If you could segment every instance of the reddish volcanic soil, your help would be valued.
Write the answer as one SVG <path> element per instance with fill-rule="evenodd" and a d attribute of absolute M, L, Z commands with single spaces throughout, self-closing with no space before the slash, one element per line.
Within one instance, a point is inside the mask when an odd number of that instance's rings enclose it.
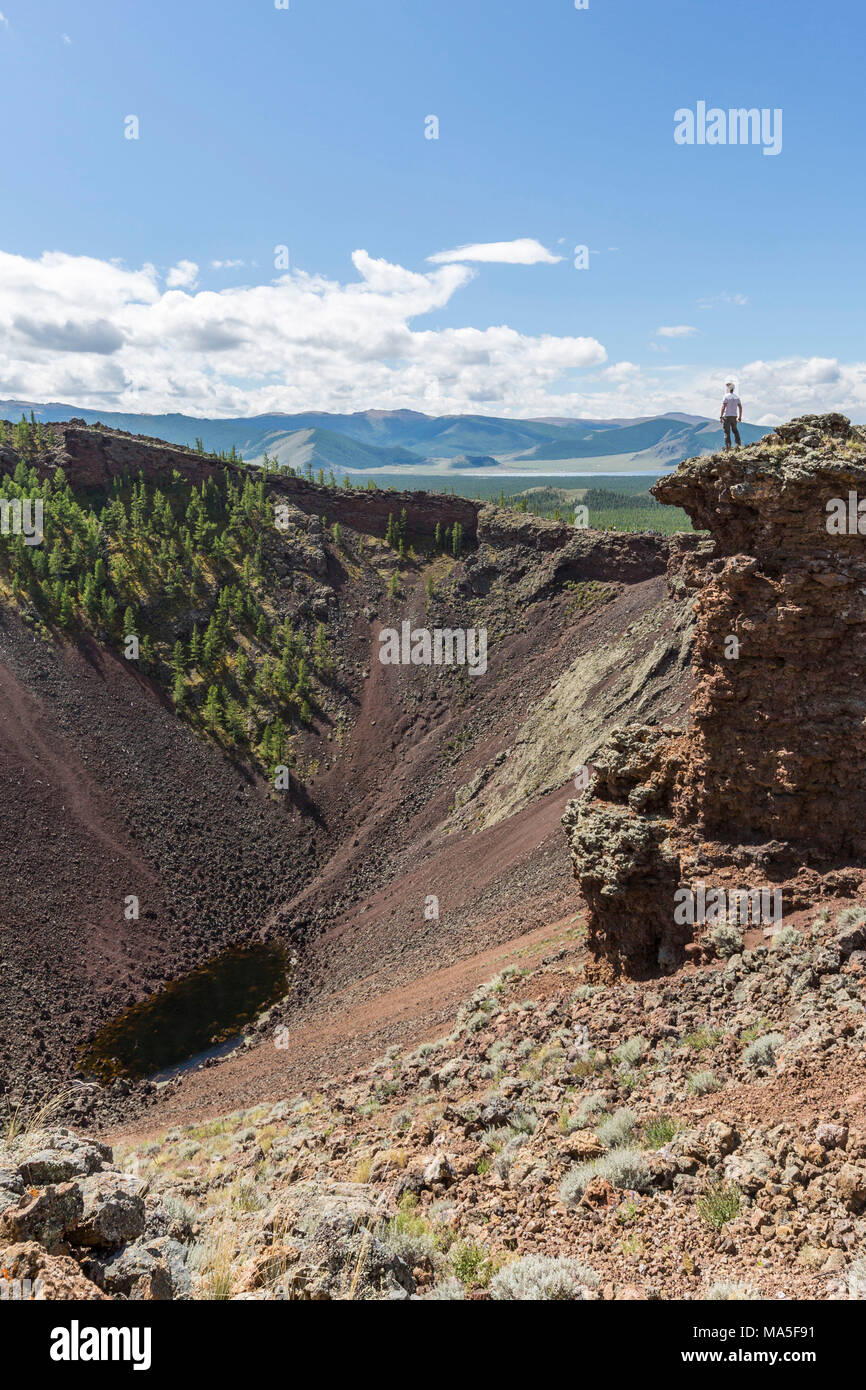
<path fill-rule="evenodd" d="M 687 707 L 690 679 L 682 642 L 663 644 L 681 620 L 662 573 L 670 548 L 663 538 L 584 534 L 494 509 L 465 560 L 406 561 L 399 600 L 386 596 L 395 555 L 377 541 L 384 502 L 350 499 L 360 518 L 370 506 L 368 535 L 345 530 L 341 548 L 322 541 L 323 566 L 312 576 L 296 566 L 286 579 L 287 593 L 328 582 L 329 636 L 339 660 L 332 694 L 353 712 L 341 735 L 327 702 L 301 740 L 301 766 L 290 798 L 280 801 L 251 766 L 231 759 L 177 717 L 159 688 L 95 641 L 39 638 L 7 602 L 0 606 L 0 794 L 2 837 L 0 1081 L 10 1093 L 51 1094 L 74 1073 L 82 1044 L 118 1013 L 229 946 L 277 935 L 299 956 L 291 994 L 270 1022 L 286 1022 L 296 1039 L 286 1054 L 266 1040 L 252 1053 L 182 1079 L 167 1093 L 122 1085 L 100 1098 L 100 1124 L 133 1117 L 144 1107 L 238 1104 L 286 1086 L 286 1058 L 299 1079 L 374 1054 L 382 1037 L 434 1030 L 498 949 L 580 911 L 560 817 L 573 788 L 567 776 L 585 719 L 599 734 L 626 715 L 632 698 L 657 719 L 675 718 Z M 451 668 L 388 667 L 378 662 L 379 631 L 406 616 L 431 627 L 490 625 L 489 667 L 482 679 Z M 558 680 L 585 659 L 595 676 L 569 714 L 575 723 L 534 735 Z M 648 668 L 632 693 L 603 656 L 618 642 Z M 508 803 L 497 810 L 470 789 L 492 777 Z M 80 1092 L 74 1120 L 86 1125 L 93 1094 Z M 424 918 L 425 901 L 438 897 L 439 920 Z M 141 902 L 137 921 L 124 915 L 131 894 Z M 424 590 L 431 572 L 440 586 L 434 600 Z M 594 581 L 590 597 L 579 595 L 586 575 Z M 543 755 L 535 777 L 535 742 Z"/>

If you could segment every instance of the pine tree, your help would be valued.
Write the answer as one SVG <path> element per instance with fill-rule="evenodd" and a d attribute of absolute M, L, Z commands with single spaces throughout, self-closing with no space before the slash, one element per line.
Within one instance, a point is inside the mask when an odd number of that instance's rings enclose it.
<path fill-rule="evenodd" d="M 114 596 L 104 590 L 101 595 L 100 606 L 103 620 L 109 631 L 113 631 L 116 622 L 117 612 L 117 604 Z"/>
<path fill-rule="evenodd" d="M 205 667 L 210 668 L 214 665 L 221 646 L 221 639 L 218 622 L 215 617 L 212 617 L 205 632 L 202 645 L 202 656 Z"/>
<path fill-rule="evenodd" d="M 204 710 L 204 719 L 208 727 L 214 730 L 220 727 L 223 717 L 223 713 L 220 700 L 219 689 L 217 685 L 213 684 L 208 689 Z"/>
<path fill-rule="evenodd" d="M 62 577 L 65 572 L 66 566 L 65 558 L 61 543 L 58 539 L 52 548 L 49 559 L 49 575 L 54 579 Z"/>
<path fill-rule="evenodd" d="M 63 590 L 60 607 L 60 621 L 63 626 L 71 626 L 74 616 L 74 609 L 71 589 L 68 581 L 63 585 Z"/>
<path fill-rule="evenodd" d="M 316 630 L 313 647 L 315 667 L 321 673 L 328 671 L 331 665 L 331 659 L 327 633 L 324 624 L 319 623 Z"/>

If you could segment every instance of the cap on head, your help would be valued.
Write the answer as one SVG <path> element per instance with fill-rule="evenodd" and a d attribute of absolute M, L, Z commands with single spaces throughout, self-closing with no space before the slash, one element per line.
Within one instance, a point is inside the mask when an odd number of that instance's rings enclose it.
<path fill-rule="evenodd" d="M 729 381 L 725 383 L 728 389 L 734 389 L 735 382 Z"/>

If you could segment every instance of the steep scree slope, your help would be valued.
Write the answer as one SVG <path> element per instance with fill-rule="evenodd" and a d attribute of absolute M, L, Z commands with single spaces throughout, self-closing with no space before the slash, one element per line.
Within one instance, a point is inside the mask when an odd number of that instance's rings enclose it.
<path fill-rule="evenodd" d="M 4 536 L 0 625 L 2 844 L 2 1063 L 0 1084 L 10 1097 L 43 1093 L 74 1072 L 79 1047 L 112 1015 L 234 942 L 279 936 L 301 955 L 291 991 L 276 1019 L 365 1000 L 557 916 L 570 891 L 557 830 L 578 747 L 586 760 L 614 722 L 635 713 L 654 720 L 679 717 L 687 700 L 689 618 L 664 583 L 668 556 L 692 554 L 695 540 L 573 531 L 460 499 L 332 488 L 257 474 L 154 441 L 74 424 L 3 436 L 2 465 L 25 480 L 50 479 L 52 523 L 64 527 L 78 500 L 96 509 L 74 534 L 46 535 L 47 568 L 37 571 Z M 490 653 L 484 677 L 453 667 L 384 666 L 377 660 L 380 630 L 407 620 L 430 627 L 487 627 Z M 119 1082 L 105 1095 L 76 1086 L 75 1112 L 84 1124 L 95 1106 L 123 1109 L 153 1097 L 146 1086 Z M 147 665 L 124 659 L 120 614 L 133 593 L 139 633 L 151 643 Z M 86 556 L 105 563 L 104 590 L 118 611 L 89 604 Z M 263 774 L 279 753 L 290 763 L 290 787 L 279 794 Z M 461 520 L 464 545 L 458 558 L 436 544 L 435 533 Z M 403 553 L 381 537 L 406 510 Z M 216 634 L 211 661 L 194 648 L 195 630 Z M 140 920 L 127 921 L 123 905 L 131 893 L 141 900 Z M 441 900 L 438 922 L 423 915 L 430 894 Z M 268 519 L 281 504 L 286 511 L 279 528 Z M 294 687 L 276 679 L 287 661 Z M 273 1064 L 273 1047 L 262 1047 L 262 1067 Z"/>

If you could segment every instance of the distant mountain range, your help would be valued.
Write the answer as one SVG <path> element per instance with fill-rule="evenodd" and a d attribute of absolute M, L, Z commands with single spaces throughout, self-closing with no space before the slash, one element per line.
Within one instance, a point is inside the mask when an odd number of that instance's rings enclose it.
<path fill-rule="evenodd" d="M 246 461 L 256 462 L 266 450 L 270 457 L 297 470 L 388 471 L 445 472 L 468 470 L 537 473 L 647 470 L 666 471 L 685 458 L 720 449 L 724 439 L 718 421 L 677 413 L 634 419 L 583 419 L 567 418 L 513 419 L 479 415 L 430 416 L 410 410 L 386 411 L 373 410 L 344 415 L 314 412 L 225 419 L 96 411 L 69 404 L 0 400 L 0 416 L 14 421 L 32 410 L 38 420 L 57 421 L 74 417 L 192 447 L 198 438 L 209 452 L 236 449 Z M 751 443 L 768 430 L 745 423 L 741 428 L 743 443 Z"/>

